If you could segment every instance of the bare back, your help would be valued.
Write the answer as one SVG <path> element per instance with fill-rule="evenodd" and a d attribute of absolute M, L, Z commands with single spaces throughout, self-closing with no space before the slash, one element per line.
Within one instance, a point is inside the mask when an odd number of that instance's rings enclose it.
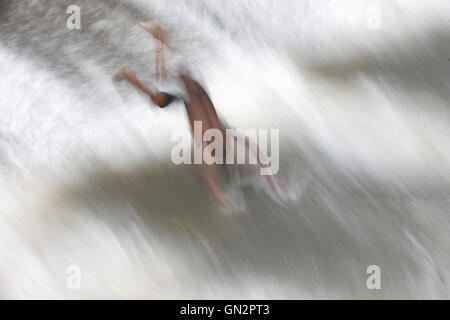
<path fill-rule="evenodd" d="M 184 101 L 192 130 L 193 130 L 194 126 L 194 121 L 202 121 L 202 126 L 203 132 L 209 129 L 214 128 L 224 132 L 224 128 L 218 117 L 214 106 L 211 100 L 206 92 L 202 86 L 196 81 L 189 77 L 185 75 L 181 75 L 180 77 L 185 85 L 188 96 L 186 100 Z"/>

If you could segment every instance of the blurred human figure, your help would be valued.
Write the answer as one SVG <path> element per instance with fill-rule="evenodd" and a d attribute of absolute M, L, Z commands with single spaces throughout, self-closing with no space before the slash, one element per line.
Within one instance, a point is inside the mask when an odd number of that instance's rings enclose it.
<path fill-rule="evenodd" d="M 185 95 L 179 95 L 163 91 L 156 88 L 152 90 L 143 85 L 126 64 L 118 70 L 113 79 L 119 81 L 125 79 L 141 92 L 148 96 L 152 102 L 161 108 L 165 107 L 175 100 L 180 99 L 184 101 L 192 132 L 194 132 L 194 121 L 201 121 L 202 125 L 202 134 L 199 138 L 194 136 L 194 143 L 202 150 L 208 145 L 202 138 L 208 129 L 218 129 L 222 134 L 224 142 L 226 137 L 225 127 L 219 119 L 214 106 L 210 98 L 200 83 L 193 79 L 191 75 L 187 72 L 182 72 L 175 77 L 183 83 L 186 93 Z M 232 202 L 224 194 L 221 187 L 226 174 L 222 164 L 212 163 L 214 164 L 203 165 L 200 171 L 200 179 L 206 188 L 219 203 L 225 211 L 229 211 L 233 206 Z M 157 42 L 156 76 L 158 84 L 165 80 L 166 74 L 164 67 L 163 49 L 166 44 L 161 26 L 158 22 L 150 23 L 139 22 L 140 26 L 153 35 Z M 268 175 L 266 177 L 272 188 L 279 193 L 279 188 L 272 176 Z M 224 143 L 223 158 L 226 154 L 225 143 Z M 259 156 L 257 154 L 258 162 L 262 166 Z"/>

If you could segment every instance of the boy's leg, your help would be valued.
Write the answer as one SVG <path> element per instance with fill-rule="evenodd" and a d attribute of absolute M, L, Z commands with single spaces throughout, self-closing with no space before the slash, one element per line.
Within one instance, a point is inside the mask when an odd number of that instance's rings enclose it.
<path fill-rule="evenodd" d="M 156 66 L 156 77 L 159 84 L 165 77 L 164 63 L 163 56 L 163 44 L 165 43 L 162 28 L 159 22 L 147 23 L 139 21 L 139 25 L 147 31 L 152 34 L 154 38 L 158 40 L 156 49 L 157 53 Z"/>
<path fill-rule="evenodd" d="M 221 187 L 221 171 L 223 168 L 216 164 L 209 165 L 207 164 L 202 164 L 200 165 L 194 165 L 194 169 L 197 176 L 200 181 L 204 187 L 215 200 L 222 210 L 223 214 L 231 214 L 236 209 L 234 203 L 222 192 Z"/>

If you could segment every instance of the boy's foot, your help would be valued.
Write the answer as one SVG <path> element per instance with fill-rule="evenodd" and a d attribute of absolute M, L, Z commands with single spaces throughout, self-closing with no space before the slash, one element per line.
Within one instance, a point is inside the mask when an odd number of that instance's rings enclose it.
<path fill-rule="evenodd" d="M 232 201 L 226 196 L 222 195 L 221 197 L 217 198 L 216 198 L 218 206 L 221 212 L 224 216 L 234 216 L 238 209 L 235 203 Z"/>
<path fill-rule="evenodd" d="M 163 42 L 163 38 L 161 25 L 157 22 L 147 23 L 140 21 L 137 23 L 144 29 L 150 33 L 157 39 L 162 42 Z"/>

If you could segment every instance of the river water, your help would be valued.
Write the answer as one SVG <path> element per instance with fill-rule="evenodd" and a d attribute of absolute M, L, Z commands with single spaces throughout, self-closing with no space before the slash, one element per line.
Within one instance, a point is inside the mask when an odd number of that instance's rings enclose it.
<path fill-rule="evenodd" d="M 303 0 L 277 1 L 198 0 L 58 1 L 0 1 L 0 298 L 148 298 L 152 299 L 193 298 L 448 298 L 450 285 L 450 3 L 444 0 L 414 1 Z M 172 50 L 165 53 L 169 74 L 181 60 L 194 67 L 222 117 L 235 128 L 280 128 L 280 177 L 284 177 L 295 201 L 280 201 L 270 195 L 261 177 L 254 177 L 230 191 L 240 208 L 240 213 L 225 218 L 206 195 L 190 166 L 176 166 L 170 161 L 171 131 L 189 127 L 183 105 L 178 102 L 160 111 L 129 87 L 111 84 L 111 75 L 126 62 L 147 85 L 154 81 L 155 42 L 137 25 L 137 21 L 160 21 Z M 369 290 L 366 285 L 368 265 L 380 266 L 381 289 Z M 66 28 L 67 6 L 80 6 L 81 30 Z M 71 266 L 76 266 L 80 276 L 80 289 L 67 286 Z"/>

